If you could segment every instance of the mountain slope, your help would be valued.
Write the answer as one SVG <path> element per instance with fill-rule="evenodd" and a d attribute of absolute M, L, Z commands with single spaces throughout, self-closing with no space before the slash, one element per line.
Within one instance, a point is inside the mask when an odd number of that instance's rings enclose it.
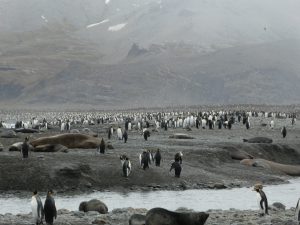
<path fill-rule="evenodd" d="M 300 30 L 300 15 L 297 9 L 300 3 L 294 0 L 278 1 L 264 0 L 242 1 L 226 0 L 222 1 L 190 0 L 185 1 L 173 0 L 156 1 L 120 0 L 103 1 L 81 0 L 68 1 L 64 0 L 30 0 L 26 1 L 14 0 L 1 0 L 0 5 L 0 28 L 0 103 L 8 105 L 25 105 L 37 107 L 44 105 L 72 107 L 91 106 L 100 108 L 109 107 L 129 107 L 170 105 L 254 103 L 281 104 L 298 103 L 299 88 Z"/>

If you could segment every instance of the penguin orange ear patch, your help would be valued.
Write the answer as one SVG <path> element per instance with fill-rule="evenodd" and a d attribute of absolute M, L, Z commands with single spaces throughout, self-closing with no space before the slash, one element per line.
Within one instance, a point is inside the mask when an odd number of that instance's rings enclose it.
<path fill-rule="evenodd" d="M 262 183 L 256 183 L 254 186 L 254 190 L 259 190 L 263 189 L 263 187 Z"/>

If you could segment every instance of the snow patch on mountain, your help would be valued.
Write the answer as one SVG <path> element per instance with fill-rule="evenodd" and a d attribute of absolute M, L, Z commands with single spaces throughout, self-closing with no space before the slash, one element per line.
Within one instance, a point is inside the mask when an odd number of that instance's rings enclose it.
<path fill-rule="evenodd" d="M 87 29 L 100 25 L 105 23 L 109 22 L 109 19 L 106 19 L 100 22 L 91 24 L 86 26 Z"/>
<path fill-rule="evenodd" d="M 48 22 L 47 18 L 43 15 L 41 15 L 41 17 L 47 24 Z"/>
<path fill-rule="evenodd" d="M 118 31 L 124 28 L 127 24 L 128 23 L 120 23 L 122 24 L 113 25 L 115 26 L 110 26 L 108 29 L 108 31 L 112 31 L 113 32 Z"/>

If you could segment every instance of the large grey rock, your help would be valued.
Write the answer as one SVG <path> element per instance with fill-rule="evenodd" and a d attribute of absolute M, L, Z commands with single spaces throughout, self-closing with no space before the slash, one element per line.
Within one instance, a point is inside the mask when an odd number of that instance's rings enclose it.
<path fill-rule="evenodd" d="M 105 203 L 101 202 L 101 201 L 96 199 L 92 199 L 92 200 L 86 202 L 86 201 L 80 203 L 79 207 L 79 211 L 87 212 L 90 211 L 96 211 L 100 213 L 101 214 L 106 214 L 108 213 L 108 209 Z"/>
<path fill-rule="evenodd" d="M 270 207 L 271 209 L 276 210 L 285 210 L 286 208 L 286 206 L 279 202 L 277 202 L 273 203 Z"/>
<path fill-rule="evenodd" d="M 144 225 L 145 223 L 146 216 L 144 215 L 138 214 L 134 214 L 130 217 L 129 221 L 129 225 Z"/>

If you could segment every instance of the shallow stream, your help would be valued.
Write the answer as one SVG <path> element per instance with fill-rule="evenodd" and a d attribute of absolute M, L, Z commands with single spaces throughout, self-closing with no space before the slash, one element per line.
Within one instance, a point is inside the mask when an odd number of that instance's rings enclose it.
<path fill-rule="evenodd" d="M 162 191 L 140 192 L 133 192 L 125 194 L 114 192 L 95 192 L 90 194 L 86 194 L 73 196 L 68 196 L 54 195 L 57 209 L 61 209 L 64 208 L 73 211 L 78 210 L 80 202 L 96 198 L 104 202 L 108 207 L 109 211 L 118 208 L 130 207 L 137 208 L 143 208 L 150 209 L 154 207 L 162 207 L 170 210 L 174 210 L 180 207 L 184 207 L 198 211 L 205 211 L 211 209 L 220 209 L 224 210 L 232 208 L 241 210 L 252 209 L 258 209 L 258 205 L 256 195 L 252 188 L 234 188 L 236 189 L 224 190 L 197 190 L 175 191 Z M 281 202 L 288 208 L 296 206 L 297 201 L 300 196 L 300 178 L 292 180 L 287 184 L 265 186 L 263 190 L 265 191 L 270 205 L 275 202 Z M 23 213 L 29 213 L 31 210 L 30 204 L 31 196 L 27 198 L 19 198 L 8 196 L 4 194 L 0 194 L 0 214 L 10 213 L 14 214 Z M 41 196 L 43 203 L 45 199 L 45 196 Z"/>

